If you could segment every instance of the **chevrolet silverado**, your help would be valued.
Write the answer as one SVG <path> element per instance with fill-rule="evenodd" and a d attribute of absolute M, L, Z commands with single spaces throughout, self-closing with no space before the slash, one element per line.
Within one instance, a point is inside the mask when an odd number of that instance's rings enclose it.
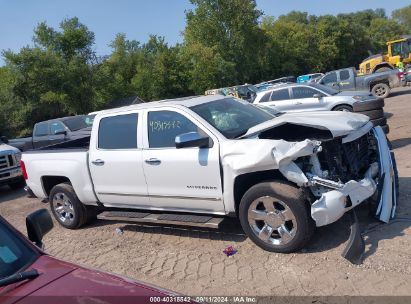
<path fill-rule="evenodd" d="M 380 126 L 374 127 L 367 116 L 346 112 L 279 113 L 270 108 L 260 108 L 247 102 L 230 97 L 212 95 L 153 102 L 98 112 L 95 118 L 90 137 L 23 153 L 22 166 L 27 184 L 38 198 L 47 200 L 56 219 L 64 228 L 77 229 L 97 215 L 99 219 L 148 223 L 162 223 L 216 228 L 225 216 L 238 217 L 244 231 L 253 242 L 265 250 L 279 252 L 293 252 L 307 244 L 316 227 L 333 223 L 349 212 L 355 216 L 354 208 L 366 200 L 371 201 L 378 219 L 386 223 L 395 215 L 396 197 L 395 165 L 385 135 Z M 364 245 L 359 240 L 357 248 Z M 358 232 L 353 234 L 358 239 Z"/>

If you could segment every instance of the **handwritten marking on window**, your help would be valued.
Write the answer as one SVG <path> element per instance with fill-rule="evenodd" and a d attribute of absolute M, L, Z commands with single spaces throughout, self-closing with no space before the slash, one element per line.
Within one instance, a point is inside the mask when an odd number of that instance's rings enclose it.
<path fill-rule="evenodd" d="M 154 121 L 150 121 L 149 126 L 151 130 L 151 132 L 159 132 L 172 129 L 180 129 L 182 124 L 179 120 L 164 121 L 156 120 L 152 120 Z"/>

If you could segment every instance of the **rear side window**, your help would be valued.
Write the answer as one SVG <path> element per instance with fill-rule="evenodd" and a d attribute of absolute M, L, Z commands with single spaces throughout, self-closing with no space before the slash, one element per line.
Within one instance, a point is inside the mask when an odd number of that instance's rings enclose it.
<path fill-rule="evenodd" d="M 293 98 L 299 99 L 304 98 L 312 98 L 314 94 L 318 94 L 319 93 L 315 90 L 308 87 L 294 87 L 293 89 L 292 87 L 293 94 Z"/>
<path fill-rule="evenodd" d="M 198 132 L 200 131 L 196 125 L 184 116 L 176 112 L 170 111 L 154 111 L 148 113 L 148 130 L 149 148 L 158 148 L 175 147 L 175 140 L 176 136 L 186 133 L 191 132 Z"/>
<path fill-rule="evenodd" d="M 49 132 L 48 123 L 40 123 L 36 125 L 35 128 L 34 136 L 45 136 L 49 134 Z"/>
<path fill-rule="evenodd" d="M 340 75 L 338 76 L 340 76 L 340 80 L 343 81 L 349 79 L 349 72 L 346 70 L 342 71 L 340 71 Z"/>
<path fill-rule="evenodd" d="M 138 115 L 136 112 L 131 114 L 114 116 L 101 119 L 99 127 L 98 142 L 98 147 L 101 149 L 137 149 L 137 131 Z"/>
<path fill-rule="evenodd" d="M 337 77 L 336 72 L 334 72 L 329 74 L 328 74 L 323 78 L 322 83 L 326 84 L 331 83 L 337 82 Z"/>
<path fill-rule="evenodd" d="M 270 97 L 271 92 L 269 92 L 265 94 L 264 95 L 260 100 L 259 103 L 268 102 Z"/>
<path fill-rule="evenodd" d="M 271 101 L 286 100 L 288 100 L 290 98 L 288 88 L 287 89 L 283 89 L 275 91 L 273 91 L 271 97 Z"/>

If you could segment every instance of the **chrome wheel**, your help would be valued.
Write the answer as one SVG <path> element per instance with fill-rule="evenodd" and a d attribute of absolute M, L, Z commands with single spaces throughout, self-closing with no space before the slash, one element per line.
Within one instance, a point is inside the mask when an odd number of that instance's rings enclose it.
<path fill-rule="evenodd" d="M 385 95 L 387 91 L 385 87 L 383 86 L 378 86 L 375 91 L 376 95 L 380 96 L 384 96 Z"/>
<path fill-rule="evenodd" d="M 68 223 L 68 224 L 73 222 L 75 218 L 75 215 L 73 206 L 68 196 L 61 192 L 54 194 L 52 202 L 53 202 L 53 208 L 57 216 L 62 223 Z"/>
<path fill-rule="evenodd" d="M 288 243 L 295 237 L 297 230 L 297 224 L 295 216 L 291 209 L 283 202 L 271 196 L 265 196 L 257 199 L 252 202 L 248 210 L 248 222 L 254 234 L 263 241 L 271 245 L 283 245 Z"/>

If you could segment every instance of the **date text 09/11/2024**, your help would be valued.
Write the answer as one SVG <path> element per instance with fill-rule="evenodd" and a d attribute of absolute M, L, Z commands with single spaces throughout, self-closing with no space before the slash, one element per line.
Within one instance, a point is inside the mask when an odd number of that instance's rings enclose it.
<path fill-rule="evenodd" d="M 150 297 L 150 303 L 190 303 L 193 301 L 200 303 L 256 303 L 257 301 L 256 297 L 242 296 L 229 296 L 231 297 L 224 296 L 198 296 L 194 297 L 182 296 L 168 296 L 164 297 Z"/>

